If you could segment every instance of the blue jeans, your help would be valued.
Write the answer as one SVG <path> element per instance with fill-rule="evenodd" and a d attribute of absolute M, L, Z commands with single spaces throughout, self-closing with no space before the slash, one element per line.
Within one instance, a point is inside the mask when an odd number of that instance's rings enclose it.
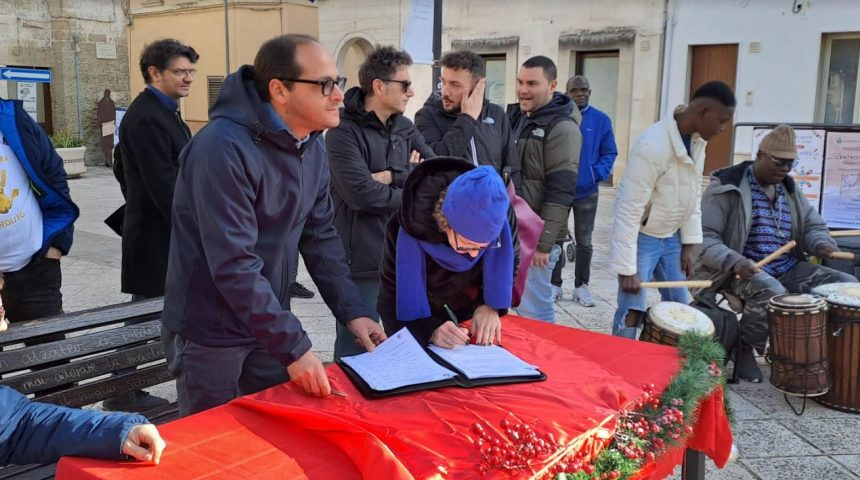
<path fill-rule="evenodd" d="M 666 238 L 657 238 L 640 233 L 637 242 L 637 273 L 642 281 L 664 281 L 687 280 L 681 268 L 681 246 L 680 233 L 676 232 L 673 236 Z M 636 338 L 637 327 L 626 327 L 625 318 L 630 310 L 645 312 L 647 308 L 647 289 L 640 289 L 639 293 L 634 294 L 622 292 L 619 285 L 617 301 L 618 307 L 615 313 L 612 334 L 628 338 Z M 688 292 L 686 288 L 660 288 L 662 301 L 673 301 L 688 304 Z"/>
<path fill-rule="evenodd" d="M 339 322 L 336 322 L 336 339 L 334 349 L 334 360 L 336 361 L 342 357 L 360 354 L 366 351 L 363 347 L 355 343 L 356 338 L 348 328 Z M 368 308 L 372 311 L 371 318 L 378 322 L 379 316 L 376 310 L 377 300 L 379 292 L 379 278 L 357 278 L 353 277 L 352 280 L 358 288 L 360 297 Z"/>
<path fill-rule="evenodd" d="M 520 305 L 517 310 L 519 315 L 530 318 L 555 323 L 554 301 L 551 280 L 552 273 L 561 254 L 561 246 L 556 244 L 552 248 L 547 266 L 541 267 L 530 266 Z"/>

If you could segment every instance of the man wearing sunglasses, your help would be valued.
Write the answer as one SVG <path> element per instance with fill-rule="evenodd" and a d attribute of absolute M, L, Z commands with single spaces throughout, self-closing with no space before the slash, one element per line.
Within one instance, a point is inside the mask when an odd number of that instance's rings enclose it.
<path fill-rule="evenodd" d="M 818 285 L 837 282 L 857 282 L 853 276 L 806 261 L 807 253 L 824 259 L 839 249 L 821 217 L 809 203 L 790 173 L 798 158 L 794 131 L 789 125 L 779 125 L 762 139 L 755 159 L 717 171 L 702 198 L 702 225 L 704 238 L 700 251 L 698 276 L 705 276 L 715 281 L 711 291 L 726 290 L 745 301 L 740 329 L 742 343 L 736 367 L 740 378 L 756 383 L 762 382 L 762 374 L 755 361 L 753 348 L 763 353 L 769 330 L 766 307 L 770 297 L 786 293 L 808 293 Z M 755 264 L 792 240 L 796 240 L 798 247 L 762 267 Z"/>
<path fill-rule="evenodd" d="M 326 135 L 336 227 L 346 252 L 352 279 L 356 284 L 367 307 L 373 311 L 372 319 L 377 320 L 376 305 L 379 287 L 379 268 L 384 240 L 385 222 L 400 208 L 402 191 L 406 177 L 420 160 L 435 156 L 412 122 L 403 115 L 408 102 L 414 96 L 408 68 L 413 62 L 409 54 L 389 46 L 380 46 L 369 55 L 359 70 L 359 85 L 346 92 L 339 126 L 328 131 Z M 333 358 L 363 353 L 364 349 L 356 343 L 355 337 L 345 326 L 338 324 Z"/>
<path fill-rule="evenodd" d="M 334 228 L 327 155 L 321 131 L 338 126 L 345 79 L 340 77 L 332 55 L 310 36 L 284 35 L 263 43 L 252 66 L 246 65 L 225 79 L 220 95 L 210 112 L 211 119 L 182 152 L 174 202 L 172 237 L 163 316 L 163 339 L 169 369 L 176 378 L 180 412 L 187 416 L 291 379 L 309 393 L 322 397 L 331 393 L 328 377 L 299 319 L 290 311 L 289 272 L 301 253 L 310 274 L 338 322 L 344 323 L 368 351 L 386 338 L 379 324 L 373 321 L 349 275 L 343 247 Z"/>

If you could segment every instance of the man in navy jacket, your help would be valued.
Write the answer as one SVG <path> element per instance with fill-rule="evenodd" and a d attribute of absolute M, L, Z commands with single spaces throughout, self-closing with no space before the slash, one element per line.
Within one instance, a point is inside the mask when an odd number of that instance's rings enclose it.
<path fill-rule="evenodd" d="M 267 41 L 258 52 L 253 67 L 245 66 L 226 78 L 217 102 L 210 111 L 210 123 L 195 136 L 182 152 L 174 197 L 171 239 L 163 316 L 165 350 L 171 372 L 176 376 L 180 411 L 184 415 L 201 411 L 291 379 L 310 393 L 321 396 L 331 393 L 328 378 L 299 319 L 290 311 L 289 272 L 300 254 L 336 320 L 346 325 L 368 351 L 386 337 L 380 325 L 369 318 L 370 310 L 362 301 L 350 277 L 343 247 L 334 227 L 327 154 L 320 130 L 337 126 L 344 85 L 331 54 L 310 36 L 286 35 Z"/>
<path fill-rule="evenodd" d="M 24 109 L 21 101 L 0 99 L 0 193 L 0 273 L 4 273 L 6 286 L 2 293 L 7 319 L 13 322 L 29 320 L 62 313 L 60 258 L 68 253 L 72 245 L 73 225 L 79 214 L 78 208 L 71 200 L 63 163 L 46 134 Z"/>
<path fill-rule="evenodd" d="M 23 395 L 8 387 L 0 386 L 0 466 L 12 464 L 48 463 L 58 461 L 61 456 L 83 456 L 119 460 L 128 455 L 138 460 L 158 464 L 165 444 L 156 428 L 141 415 L 120 413 L 108 414 L 91 410 L 72 409 L 49 404 L 32 402 Z"/>

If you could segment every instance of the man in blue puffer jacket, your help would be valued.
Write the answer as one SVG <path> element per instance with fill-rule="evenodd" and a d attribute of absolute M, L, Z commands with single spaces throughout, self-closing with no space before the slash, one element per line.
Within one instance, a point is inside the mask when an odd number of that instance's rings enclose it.
<path fill-rule="evenodd" d="M 8 387 L 0 386 L 0 466 L 12 464 L 49 463 L 58 461 L 61 456 L 85 456 L 99 458 L 121 460 L 127 455 L 138 460 L 158 464 L 165 445 L 156 428 L 141 415 L 120 413 L 106 414 L 97 411 L 74 409 L 30 401 L 23 395 Z"/>
<path fill-rule="evenodd" d="M 58 156 L 46 134 L 24 109 L 21 101 L 0 99 L 0 272 L 5 274 L 6 287 L 1 296 L 9 321 L 24 321 L 62 313 L 60 257 L 68 253 L 72 243 L 73 225 L 79 214 L 78 208 L 71 200 L 62 159 Z"/>
<path fill-rule="evenodd" d="M 573 204 L 574 228 L 574 238 L 576 246 L 575 265 L 575 281 L 572 299 L 583 306 L 592 307 L 596 304 L 588 288 L 593 250 L 592 243 L 592 233 L 594 228 L 599 195 L 598 184 L 610 177 L 617 154 L 617 150 L 610 117 L 589 103 L 591 91 L 588 81 L 584 76 L 578 75 L 568 79 L 566 93 L 576 104 L 582 114 L 582 121 L 580 128 L 583 139 L 580 157 L 575 200 Z"/>

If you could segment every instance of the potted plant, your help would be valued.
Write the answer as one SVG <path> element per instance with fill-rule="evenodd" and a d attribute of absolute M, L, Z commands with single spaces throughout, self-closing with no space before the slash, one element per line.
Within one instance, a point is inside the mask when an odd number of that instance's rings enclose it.
<path fill-rule="evenodd" d="M 73 134 L 58 131 L 50 136 L 51 141 L 60 157 L 63 159 L 65 169 L 68 177 L 77 177 L 86 172 L 86 167 L 84 160 L 86 149 L 83 139 Z"/>

